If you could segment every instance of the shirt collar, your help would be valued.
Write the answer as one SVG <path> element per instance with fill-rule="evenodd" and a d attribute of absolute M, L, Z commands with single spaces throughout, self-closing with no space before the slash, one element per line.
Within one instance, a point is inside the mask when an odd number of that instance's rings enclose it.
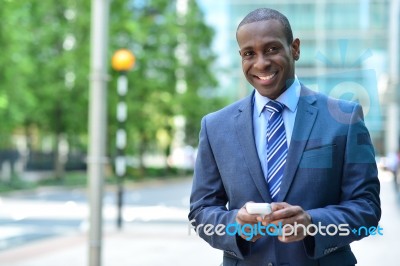
<path fill-rule="evenodd" d="M 294 81 L 291 86 L 276 99 L 276 101 L 278 101 L 285 105 L 291 112 L 295 112 L 298 104 L 301 87 L 300 83 L 297 77 L 296 75 Z M 254 97 L 255 99 L 255 105 L 257 112 L 258 116 L 260 116 L 266 104 L 271 100 L 267 97 L 263 96 L 256 90 L 255 91 Z"/>

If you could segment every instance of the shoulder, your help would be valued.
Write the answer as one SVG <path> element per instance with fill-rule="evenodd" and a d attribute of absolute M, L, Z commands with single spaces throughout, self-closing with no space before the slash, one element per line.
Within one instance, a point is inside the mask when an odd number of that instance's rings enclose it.
<path fill-rule="evenodd" d="M 352 124 L 361 120 L 363 120 L 363 114 L 361 105 L 357 102 L 334 98 L 322 93 L 316 92 L 303 85 L 302 86 L 300 98 L 308 102 L 318 109 L 322 115 L 329 115 L 337 121 L 342 122 L 348 124 Z"/>
<path fill-rule="evenodd" d="M 211 122 L 216 123 L 224 123 L 235 117 L 244 110 L 249 109 L 247 108 L 252 108 L 253 104 L 252 105 L 253 93 L 251 93 L 251 94 L 242 99 L 230 104 L 219 110 L 208 114 L 204 117 L 203 116 L 203 121 L 207 120 L 207 123 Z"/>
<path fill-rule="evenodd" d="M 347 110 L 348 108 L 353 109 L 357 106 L 359 106 L 359 104 L 353 101 L 349 101 L 341 99 L 334 98 L 327 95 L 326 94 L 314 91 L 303 85 L 302 84 L 301 90 L 300 97 L 304 98 L 315 99 L 318 106 L 321 106 L 327 103 L 331 104 L 340 105 Z"/>

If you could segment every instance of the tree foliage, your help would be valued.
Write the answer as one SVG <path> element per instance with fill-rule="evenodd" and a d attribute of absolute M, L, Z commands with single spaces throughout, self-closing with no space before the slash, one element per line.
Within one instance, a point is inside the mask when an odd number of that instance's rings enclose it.
<path fill-rule="evenodd" d="M 214 33 L 211 28 L 205 25 L 203 15 L 195 1 L 189 0 L 186 14 L 178 14 L 176 1 L 153 0 L 149 1 L 133 1 L 129 3 L 121 0 L 113 2 L 111 21 L 122 20 L 127 23 L 111 23 L 111 51 L 123 47 L 127 47 L 132 50 L 137 59 L 137 64 L 132 72 L 128 74 L 129 78 L 129 94 L 126 99 L 129 103 L 128 127 L 132 152 L 140 155 L 154 147 L 161 149 L 168 155 L 173 137 L 176 132 L 175 117 L 183 117 L 185 122 L 185 142 L 193 146 L 197 145 L 197 139 L 201 116 L 220 107 L 223 101 L 215 97 L 214 93 L 217 83 L 211 69 L 215 57 L 211 51 L 211 44 Z M 110 110 L 110 120 L 115 119 L 114 111 Z M 114 73 L 114 81 L 118 73 Z M 108 139 L 113 142 L 113 136 Z M 114 82 L 111 87 L 116 86 Z"/>
<path fill-rule="evenodd" d="M 88 104 L 90 40 L 90 1 L 67 0 L 53 1 L 42 1 L 28 0 L 22 1 L 6 0 L 0 2 L 0 15 L 2 19 L 0 26 L 0 45 L 2 49 L 0 61 L 0 117 L 2 124 L 0 131 L 2 148 L 10 146 L 10 136 L 17 131 L 24 131 L 28 139 L 33 136 L 39 140 L 45 136 L 53 136 L 54 142 L 53 147 L 57 154 L 58 138 L 64 135 L 72 149 L 76 148 L 85 149 L 87 138 L 87 114 Z M 188 7 L 186 15 L 177 13 L 176 1 L 162 0 L 113 0 L 110 7 L 109 46 L 109 60 L 116 49 L 128 48 L 135 54 L 136 62 L 134 70 L 128 73 L 129 83 L 129 91 L 126 100 L 129 112 L 127 122 L 129 153 L 140 156 L 151 149 L 168 153 L 176 130 L 174 121 L 176 117 L 185 117 L 186 142 L 192 145 L 196 144 L 201 117 L 206 113 L 214 110 L 221 106 L 221 100 L 213 96 L 217 84 L 210 67 L 214 59 L 211 49 L 213 31 L 204 24 L 202 13 L 194 0 L 188 0 Z M 116 83 L 118 74 L 110 68 L 110 78 L 108 97 L 108 150 L 111 156 L 115 150 L 115 133 L 118 127 L 115 117 L 117 100 Z M 31 142 L 31 149 L 40 149 L 40 145 Z"/>

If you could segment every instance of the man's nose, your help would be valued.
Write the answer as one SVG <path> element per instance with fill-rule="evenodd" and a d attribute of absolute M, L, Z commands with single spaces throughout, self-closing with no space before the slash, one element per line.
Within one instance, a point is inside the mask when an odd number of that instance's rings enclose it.
<path fill-rule="evenodd" d="M 254 64 L 254 68 L 256 68 L 262 70 L 269 66 L 271 63 L 268 57 L 262 54 L 260 55 L 258 55 Z"/>

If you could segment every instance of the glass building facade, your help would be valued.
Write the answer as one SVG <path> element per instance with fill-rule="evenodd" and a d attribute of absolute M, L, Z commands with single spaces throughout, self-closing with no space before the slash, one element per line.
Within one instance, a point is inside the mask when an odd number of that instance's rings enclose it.
<path fill-rule="evenodd" d="M 241 61 L 235 36 L 237 26 L 244 16 L 256 8 L 265 7 L 276 9 L 286 15 L 290 21 L 295 39 L 299 38 L 301 42 L 301 55 L 300 60 L 296 62 L 296 73 L 302 83 L 314 90 L 319 91 L 336 98 L 358 101 L 363 107 L 366 123 L 370 131 L 378 153 L 384 153 L 385 107 L 381 102 L 388 90 L 389 61 L 394 59 L 388 54 L 388 45 L 390 41 L 390 16 L 391 0 L 282 0 L 278 1 L 246 0 L 224 0 L 220 3 L 219 10 L 227 14 L 228 23 L 216 24 L 209 25 L 217 28 L 217 34 L 226 30 L 224 41 L 226 44 L 225 49 L 217 52 L 225 57 L 224 73 L 227 77 L 221 85 L 225 94 L 231 95 L 233 99 L 238 99 L 248 94 L 252 89 L 243 76 L 241 68 Z M 212 1 L 202 0 L 206 12 L 212 9 Z"/>

